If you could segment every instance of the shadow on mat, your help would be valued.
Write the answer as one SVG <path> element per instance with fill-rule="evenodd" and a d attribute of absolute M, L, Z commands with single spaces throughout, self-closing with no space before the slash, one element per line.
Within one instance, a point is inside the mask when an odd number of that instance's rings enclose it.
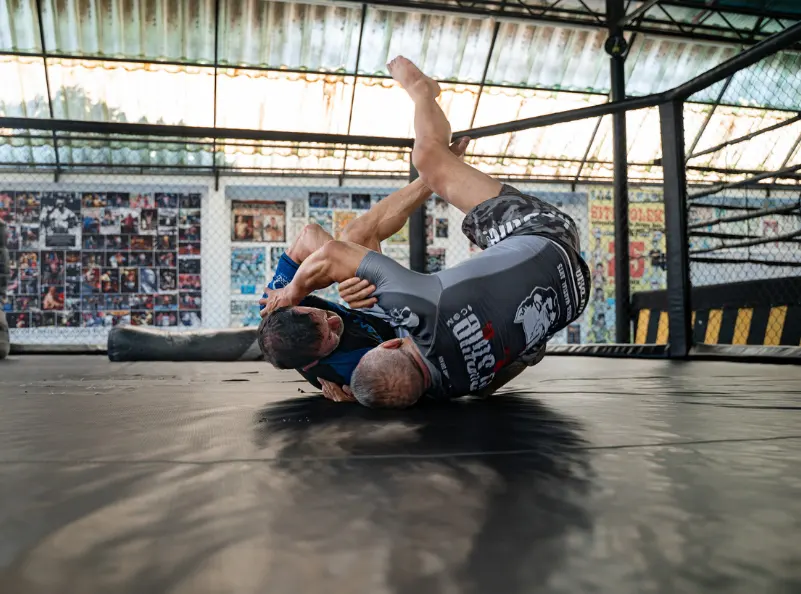
<path fill-rule="evenodd" d="M 257 414 L 256 443 L 263 448 L 270 449 L 297 483 L 297 505 L 304 505 L 304 493 L 314 493 L 332 503 L 331 513 L 370 522 L 370 533 L 352 544 L 385 549 L 391 566 L 384 569 L 384 578 L 394 591 L 530 592 L 533 585 L 546 583 L 549 576 L 592 529 L 587 507 L 592 474 L 581 425 L 532 399 L 509 393 L 484 400 L 468 400 L 445 403 L 429 402 L 406 411 L 375 411 L 356 405 L 332 403 L 320 397 L 294 399 L 268 406 Z M 352 529 L 344 519 L 328 525 L 343 534 Z M 313 538 L 313 528 L 299 538 Z M 317 523 L 331 521 L 321 515 Z M 314 512 L 310 510 L 309 522 L 314 522 Z"/>

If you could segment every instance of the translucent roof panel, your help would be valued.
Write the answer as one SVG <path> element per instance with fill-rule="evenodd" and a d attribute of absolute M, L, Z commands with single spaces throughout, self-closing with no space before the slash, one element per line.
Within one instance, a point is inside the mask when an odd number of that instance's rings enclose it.
<path fill-rule="evenodd" d="M 489 19 L 468 18 L 451 14 L 429 14 L 401 11 L 379 10 L 369 7 L 365 24 L 359 72 L 371 75 L 389 75 L 385 64 L 398 55 L 404 55 L 417 64 L 424 72 L 440 80 L 479 83 L 481 79 L 491 44 L 494 22 Z"/>
<path fill-rule="evenodd" d="M 187 60 L 203 63 L 214 63 L 214 2 L 209 0 L 188 2 L 179 0 L 42 0 L 42 19 L 46 48 L 51 53 L 91 57 L 144 58 L 158 60 Z M 36 0 L 29 0 L 34 6 Z"/>
<path fill-rule="evenodd" d="M 0 10 L 0 51 L 16 51 L 36 53 L 41 52 L 41 46 L 38 19 L 35 0 L 3 0 Z"/>
<path fill-rule="evenodd" d="M 217 92 L 217 123 L 219 127 L 341 134 L 346 134 L 354 81 L 353 76 L 322 75 L 224 69 L 219 74 Z"/>
<path fill-rule="evenodd" d="M 487 84 L 575 91 L 604 94 L 609 93 L 609 65 L 603 46 L 607 34 L 605 28 L 571 27 L 508 20 L 500 23 L 493 53 L 489 56 L 495 20 L 450 13 L 431 13 L 366 6 L 361 51 L 359 45 L 363 6 L 354 2 L 345 4 L 233 0 L 220 3 L 219 30 L 217 53 L 220 63 L 227 66 L 386 76 L 386 62 L 397 54 L 406 54 L 434 77 L 451 82 L 480 83 L 486 69 Z M 42 0 L 44 45 L 51 54 L 85 57 L 212 64 L 215 56 L 215 1 L 186 2 L 175 0 Z M 740 51 L 739 45 L 676 40 L 636 35 L 626 63 L 628 91 L 633 96 L 666 90 L 711 68 Z M 740 105 L 764 105 L 778 109 L 797 109 L 799 93 L 786 92 L 786 79 L 799 75 L 798 55 L 785 51 L 772 59 L 768 70 L 750 69 L 741 75 L 735 96 L 723 101 Z M 5 50 L 40 52 L 35 0 L 9 0 L 9 11 L 0 11 L 0 42 Z M 715 95 L 708 93 L 697 100 L 714 101 Z M 582 5 L 564 0 L 561 6 Z"/>
<path fill-rule="evenodd" d="M 722 44 L 713 44 L 660 39 L 638 35 L 633 43 L 626 61 L 626 79 L 627 93 L 631 95 L 645 95 L 670 89 L 683 83 L 716 66 L 727 59 L 739 53 L 739 48 Z"/>
<path fill-rule="evenodd" d="M 301 169 L 311 174 L 339 172 L 343 169 L 346 153 L 344 147 L 338 148 L 293 148 L 290 144 L 282 147 L 264 148 L 254 147 L 251 151 L 242 146 L 225 148 L 222 159 L 218 159 L 218 164 L 225 167 L 247 169 L 294 170 Z"/>
<path fill-rule="evenodd" d="M 211 68 L 135 64 L 129 63 L 49 59 L 48 66 L 55 118 L 100 121 L 119 121 L 209 126 L 213 125 L 214 76 Z"/>
<path fill-rule="evenodd" d="M 50 118 L 44 60 L 40 58 L 0 56 L 0 111 L 1 115 L 11 117 Z"/>
<path fill-rule="evenodd" d="M 630 163 L 648 163 L 652 162 L 661 155 L 661 134 L 658 109 L 653 108 L 634 111 L 627 113 L 627 155 Z M 601 121 L 588 154 L 589 160 L 612 162 L 613 158 L 613 116 L 604 116 Z M 592 119 L 593 128 L 597 122 L 597 119 Z"/>
<path fill-rule="evenodd" d="M 361 151 L 358 147 L 349 149 L 347 154 L 346 171 L 365 171 L 382 172 L 394 174 L 408 174 L 410 170 L 410 151 L 381 151 L 361 149 Z"/>
<path fill-rule="evenodd" d="M 516 22 L 502 22 L 499 31 L 499 37 L 487 74 L 487 82 L 493 84 L 599 92 L 605 92 L 609 85 L 609 62 L 603 50 L 604 36 L 595 31 L 584 29 L 570 29 L 546 26 L 538 26 Z"/>
<path fill-rule="evenodd" d="M 399 137 L 412 138 L 414 134 L 413 124 L 414 106 L 407 93 L 394 80 L 380 79 L 371 79 L 360 77 L 357 82 L 351 128 L 351 134 L 390 137 Z M 440 83 L 442 90 L 440 104 L 449 120 L 454 131 L 469 128 L 477 97 L 478 87 Z"/>
<path fill-rule="evenodd" d="M 361 9 L 357 6 L 346 6 L 331 4 L 308 4 L 271 1 L 233 1 L 221 3 L 219 47 L 219 60 L 221 64 L 233 66 L 253 66 L 320 71 L 353 73 L 356 65 L 361 17 Z M 214 10 L 214 3 L 210 2 L 210 9 Z"/>
<path fill-rule="evenodd" d="M 801 106 L 801 53 L 788 51 L 770 56 L 747 69 L 735 73 L 729 81 L 722 81 L 693 95 L 691 101 L 720 102 L 724 104 L 748 107 L 763 107 L 787 110 L 798 110 Z"/>
<path fill-rule="evenodd" d="M 476 140 L 471 151 L 487 155 L 501 155 L 574 159 L 581 159 L 593 133 L 595 121 L 591 119 L 489 137 Z M 476 127 L 575 109 L 605 102 L 606 98 L 601 96 L 559 92 L 505 89 L 495 87 L 483 89 L 475 122 Z"/>
<path fill-rule="evenodd" d="M 58 142 L 59 158 L 62 166 L 96 166 L 100 165 L 115 166 L 158 167 L 166 166 L 211 167 L 213 162 L 210 148 L 178 141 L 171 142 L 160 139 L 149 141 L 145 139 L 130 140 L 126 139 L 109 139 L 93 135 L 81 135 L 81 138 L 59 137 Z"/>
<path fill-rule="evenodd" d="M 466 162 L 486 173 L 493 176 L 509 179 L 526 179 L 530 178 L 543 179 L 574 179 L 578 171 L 580 164 L 576 162 L 542 160 L 535 157 L 526 159 L 518 158 L 507 158 L 501 159 L 476 155 L 466 157 Z"/>

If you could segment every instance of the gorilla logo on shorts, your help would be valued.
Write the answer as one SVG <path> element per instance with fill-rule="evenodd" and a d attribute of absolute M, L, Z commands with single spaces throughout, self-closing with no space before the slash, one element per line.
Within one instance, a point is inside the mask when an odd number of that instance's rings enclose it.
<path fill-rule="evenodd" d="M 520 304 L 516 312 L 514 322 L 523 325 L 526 341 L 526 348 L 519 358 L 524 362 L 528 362 L 526 358 L 535 357 L 543 340 L 548 334 L 551 327 L 559 317 L 559 307 L 556 290 L 549 288 L 538 287 Z"/>
<path fill-rule="evenodd" d="M 406 328 L 413 329 L 420 325 L 419 317 L 408 307 L 404 307 L 403 309 L 394 308 L 389 311 L 389 315 L 391 319 L 391 324 L 396 327 L 401 326 Z"/>

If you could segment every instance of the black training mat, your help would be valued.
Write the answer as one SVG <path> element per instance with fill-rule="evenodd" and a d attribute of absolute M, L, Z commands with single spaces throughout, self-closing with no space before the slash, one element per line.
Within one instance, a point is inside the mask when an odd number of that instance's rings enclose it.
<path fill-rule="evenodd" d="M 423 406 L 405 412 L 379 412 L 324 400 L 291 372 L 275 372 L 265 363 L 111 363 L 103 356 L 13 356 L 0 364 L 0 593 L 178 593 L 367 594 L 590 592 L 628 593 L 697 592 L 786 593 L 801 591 L 801 404 L 801 367 L 705 362 L 686 363 L 550 356 L 515 382 L 510 393 L 487 400 Z"/>

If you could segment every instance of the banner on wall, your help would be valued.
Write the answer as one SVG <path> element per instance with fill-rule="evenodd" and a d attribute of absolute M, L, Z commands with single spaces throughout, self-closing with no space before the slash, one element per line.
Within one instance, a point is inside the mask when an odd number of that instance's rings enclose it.
<path fill-rule="evenodd" d="M 591 190 L 589 197 L 589 244 L 587 252 L 587 262 L 591 272 L 591 296 L 587 311 L 589 326 L 588 343 L 606 343 L 615 341 L 615 267 L 614 252 L 615 248 L 614 207 L 611 189 Z M 664 209 L 661 194 L 653 192 L 632 190 L 629 194 L 629 228 L 630 280 L 631 292 L 665 289 L 665 265 Z"/>
<path fill-rule="evenodd" d="M 9 227 L 10 275 L 8 293 L 2 304 L 11 328 L 22 329 L 45 327 L 108 327 L 121 324 L 171 326 L 199 326 L 201 322 L 200 194 L 157 193 L 135 194 L 116 192 L 54 192 L 0 191 L 0 217 Z"/>

